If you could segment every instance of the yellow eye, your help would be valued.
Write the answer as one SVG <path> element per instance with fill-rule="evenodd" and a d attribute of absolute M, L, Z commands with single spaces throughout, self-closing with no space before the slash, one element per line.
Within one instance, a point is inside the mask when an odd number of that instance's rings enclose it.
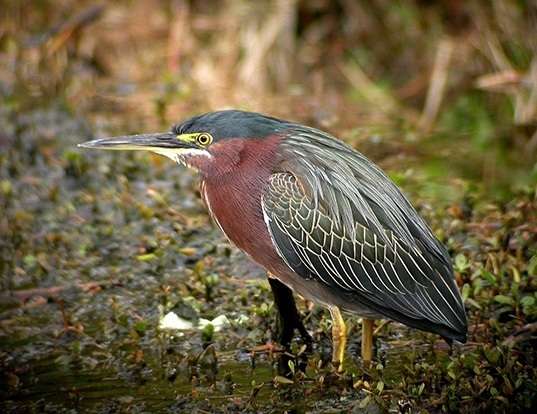
<path fill-rule="evenodd" d="M 197 143 L 202 146 L 206 146 L 210 144 L 211 143 L 213 139 L 211 135 L 207 133 L 201 133 L 197 138 Z"/>

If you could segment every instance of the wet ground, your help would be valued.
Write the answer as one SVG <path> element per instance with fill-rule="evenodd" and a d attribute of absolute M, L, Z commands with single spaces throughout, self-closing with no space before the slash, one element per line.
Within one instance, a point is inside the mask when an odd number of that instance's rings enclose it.
<path fill-rule="evenodd" d="M 312 354 L 306 354 L 297 337 L 289 375 L 278 371 L 279 350 L 262 347 L 274 338 L 275 317 L 270 290 L 262 272 L 228 244 L 209 219 L 197 193 L 197 182 L 192 173 L 163 159 L 142 154 L 116 154 L 83 151 L 75 146 L 92 135 L 84 122 L 55 107 L 18 114 L 4 109 L 1 165 L 2 219 L 2 283 L 0 335 L 1 393 L 3 410 L 10 412 L 281 412 L 288 409 L 294 412 L 372 412 L 418 408 L 440 410 L 490 406 L 490 398 L 496 398 L 499 409 L 513 397 L 522 407 L 535 402 L 535 365 L 534 340 L 520 329 L 535 316 L 535 272 L 537 261 L 535 254 L 535 196 L 531 189 L 519 192 L 514 200 L 503 203 L 480 200 L 479 186 L 455 200 L 438 198 L 438 206 L 420 201 L 421 210 L 455 256 L 455 266 L 470 315 L 470 343 L 451 351 L 439 338 L 392 323 L 382 327 L 376 338 L 376 361 L 372 368 L 364 368 L 359 359 L 360 320 L 350 317 L 347 371 L 337 375 L 331 365 L 330 320 L 327 312 L 300 301 L 301 309 L 316 342 Z M 225 314 L 229 324 L 182 331 L 159 329 L 159 322 L 170 311 L 195 325 L 200 318 L 211 320 Z M 419 188 L 422 174 L 415 155 L 406 159 L 416 168 L 393 176 L 410 189 Z M 432 197 L 422 189 L 425 201 Z M 364 142 L 374 151 L 376 144 Z"/>

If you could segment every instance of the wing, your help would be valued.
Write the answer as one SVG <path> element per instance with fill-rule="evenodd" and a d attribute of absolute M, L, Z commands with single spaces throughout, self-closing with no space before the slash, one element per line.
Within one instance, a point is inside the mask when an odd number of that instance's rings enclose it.
<path fill-rule="evenodd" d="M 279 254 L 294 272 L 306 279 L 314 279 L 354 300 L 359 304 L 387 317 L 414 327 L 435 332 L 445 337 L 465 341 L 467 324 L 461 298 L 453 279 L 449 260 L 436 248 L 438 244 L 431 232 L 432 241 L 413 237 L 411 233 L 424 224 L 421 220 L 413 227 L 406 225 L 402 236 L 397 233 L 397 227 L 388 222 L 390 216 L 379 205 L 363 194 L 359 203 L 345 193 L 345 188 L 354 184 L 360 190 L 360 184 L 354 175 L 350 175 L 344 188 L 324 179 L 330 176 L 330 165 L 323 165 L 323 173 L 314 177 L 300 177 L 296 172 L 282 172 L 273 174 L 262 202 L 266 222 L 273 241 Z M 336 213 L 328 205 L 337 205 L 340 210 Z M 431 252 L 427 247 L 432 245 L 436 249 Z M 299 171 L 306 171 L 299 163 Z M 367 208 L 362 207 L 361 202 L 367 203 Z M 377 182 L 378 187 L 384 183 Z"/>

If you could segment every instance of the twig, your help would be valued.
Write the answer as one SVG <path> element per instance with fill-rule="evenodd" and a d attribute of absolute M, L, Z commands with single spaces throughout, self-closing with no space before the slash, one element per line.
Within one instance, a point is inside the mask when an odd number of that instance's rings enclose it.
<path fill-rule="evenodd" d="M 195 41 L 192 35 L 192 27 L 191 20 L 193 17 L 190 8 L 189 2 L 183 1 L 185 2 L 174 2 L 173 17 L 171 21 L 168 39 L 167 43 L 168 67 L 172 72 L 176 72 L 179 69 L 182 57 L 185 56 L 193 50 Z"/>
<path fill-rule="evenodd" d="M 57 298 L 61 292 L 68 289 L 75 288 L 81 289 L 85 292 L 101 290 L 106 287 L 115 286 L 120 286 L 120 282 L 114 281 L 116 282 L 97 282 L 79 283 L 74 285 L 56 286 L 45 288 L 38 288 L 15 291 L 11 294 L 22 302 L 26 302 L 31 298 L 35 296 L 40 296 L 46 298 Z"/>
<path fill-rule="evenodd" d="M 58 49 L 75 31 L 96 21 L 101 15 L 104 10 L 105 6 L 104 4 L 95 4 L 86 8 L 79 13 L 56 25 L 38 38 L 29 40 L 26 45 L 28 47 L 37 47 L 51 40 L 52 44 L 49 50 L 51 53 Z"/>
<path fill-rule="evenodd" d="M 526 341 L 536 337 L 533 335 L 537 333 L 537 322 L 527 324 L 517 330 L 503 341 L 502 345 L 512 348 L 520 342 Z"/>
<path fill-rule="evenodd" d="M 264 87 L 262 74 L 264 73 L 264 66 L 266 66 L 266 57 L 271 49 L 286 30 L 291 30 L 294 25 L 296 4 L 295 0 L 278 0 L 276 3 L 276 9 L 275 11 L 260 30 L 255 31 L 252 26 L 246 37 L 245 52 L 245 58 L 239 70 L 241 80 L 250 87 Z"/>
<path fill-rule="evenodd" d="M 454 48 L 454 41 L 449 37 L 440 40 L 437 51 L 425 104 L 424 109 L 419 122 L 420 127 L 427 131 L 430 130 L 438 114 L 442 101 L 444 97 L 447 83 L 449 68 Z"/>
<path fill-rule="evenodd" d="M 392 321 L 388 320 L 382 320 L 380 324 L 376 327 L 373 333 L 374 336 L 377 336 L 382 329 L 388 324 Z"/>
<path fill-rule="evenodd" d="M 475 86 L 480 89 L 496 91 L 505 91 L 510 88 L 518 86 L 522 80 L 522 76 L 518 71 L 511 69 L 498 72 L 490 74 L 486 74 L 478 77 L 475 83 Z"/>

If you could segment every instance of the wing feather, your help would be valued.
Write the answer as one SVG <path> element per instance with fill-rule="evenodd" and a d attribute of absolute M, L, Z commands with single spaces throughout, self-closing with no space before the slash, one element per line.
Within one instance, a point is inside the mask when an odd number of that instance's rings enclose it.
<path fill-rule="evenodd" d="M 430 243 L 410 244 L 391 228 L 382 228 L 382 234 L 366 226 L 368 220 L 362 221 L 370 212 L 364 213 L 357 217 L 351 214 L 353 232 L 343 221 L 350 219 L 343 214 L 332 215 L 333 211 L 325 207 L 325 196 L 329 197 L 329 203 L 345 201 L 351 203 L 337 188 L 322 182 L 325 178 L 316 178 L 323 189 L 317 192 L 318 198 L 316 202 L 312 188 L 306 188 L 315 179 L 301 180 L 293 172 L 279 172 L 271 176 L 268 188 L 262 199 L 263 212 L 271 235 L 278 252 L 290 268 L 303 278 L 316 280 L 331 288 L 344 292 L 362 303 L 367 303 L 371 309 L 393 319 L 412 325 L 412 321 L 419 321 L 444 327 L 436 330 L 445 336 L 461 340 L 466 331 L 466 319 L 461 299 L 453 280 L 449 261 L 437 258 L 438 252 L 432 253 L 422 248 Z M 415 326 L 434 331 L 433 327 L 415 322 Z M 347 207 L 346 211 L 360 210 L 361 206 Z"/>

